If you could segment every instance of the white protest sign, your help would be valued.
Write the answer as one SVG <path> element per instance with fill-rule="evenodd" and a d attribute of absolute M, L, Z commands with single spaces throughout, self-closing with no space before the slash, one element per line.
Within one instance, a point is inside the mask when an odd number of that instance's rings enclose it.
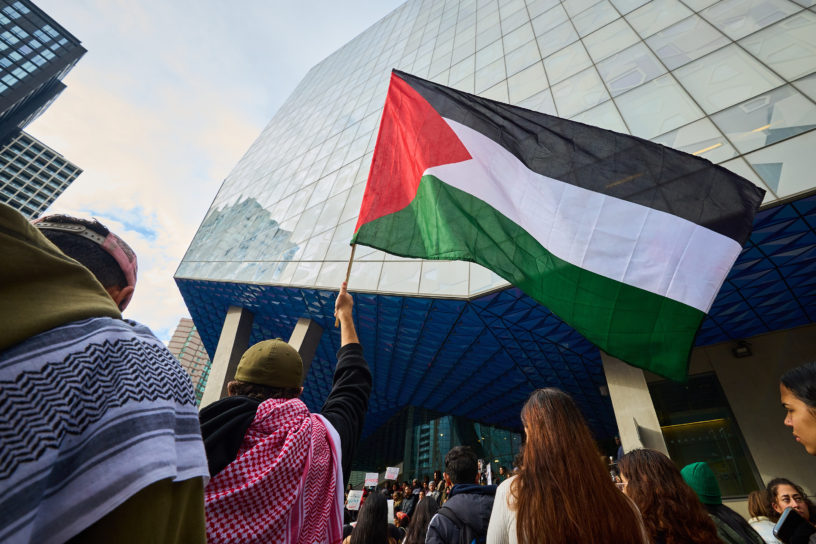
<path fill-rule="evenodd" d="M 395 480 L 398 478 L 399 472 L 399 467 L 387 467 L 384 480 Z"/>
<path fill-rule="evenodd" d="M 387 500 L 388 508 L 388 517 L 389 523 L 393 523 L 395 514 L 394 511 L 394 500 L 390 499 Z"/>
<path fill-rule="evenodd" d="M 378 483 L 379 477 L 378 478 L 378 473 L 366 473 L 365 480 L 365 487 L 374 486 L 376 487 Z"/>
<path fill-rule="evenodd" d="M 347 510 L 359 510 L 361 501 L 363 494 L 363 490 L 352 490 L 348 492 L 347 505 Z"/>
<path fill-rule="evenodd" d="M 487 485 L 492 485 L 492 471 L 491 464 L 487 462 L 486 469 L 486 477 Z"/>

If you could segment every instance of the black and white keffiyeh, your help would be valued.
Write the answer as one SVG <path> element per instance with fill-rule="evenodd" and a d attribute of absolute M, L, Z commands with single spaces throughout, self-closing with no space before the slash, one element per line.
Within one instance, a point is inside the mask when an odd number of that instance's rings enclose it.
<path fill-rule="evenodd" d="M 207 461 L 201 439 L 197 409 L 189 377 L 166 347 L 145 327 L 134 322 L 106 317 L 96 317 L 69 323 L 41 333 L 0 352 L 0 542 L 62 542 L 82 531 L 146 486 L 163 479 L 182 481 L 196 477 L 208 477 Z"/>

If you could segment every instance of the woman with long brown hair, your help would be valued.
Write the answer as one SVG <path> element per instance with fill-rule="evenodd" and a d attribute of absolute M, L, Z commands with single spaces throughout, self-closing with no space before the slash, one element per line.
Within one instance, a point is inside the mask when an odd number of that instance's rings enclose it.
<path fill-rule="evenodd" d="M 518 472 L 498 486 L 487 536 L 487 544 L 522 543 L 641 543 L 648 542 L 636 506 L 615 487 L 605 467 L 599 460 L 601 454 L 579 410 L 569 395 L 555 388 L 534 390 L 522 410 L 521 417 L 526 435 Z"/>
<path fill-rule="evenodd" d="M 624 455 L 618 463 L 624 485 L 624 491 L 635 503 L 640 510 L 646 529 L 652 542 L 656 544 L 721 544 L 715 525 L 703 507 L 694 491 L 684 481 L 679 470 L 667 456 L 655 450 L 643 449 L 636 449 Z"/>

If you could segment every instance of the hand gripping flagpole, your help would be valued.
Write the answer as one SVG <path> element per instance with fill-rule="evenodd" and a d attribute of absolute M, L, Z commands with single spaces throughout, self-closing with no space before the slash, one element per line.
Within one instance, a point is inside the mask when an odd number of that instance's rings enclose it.
<path fill-rule="evenodd" d="M 351 248 L 352 248 L 346 275 L 345 279 L 345 283 L 348 284 L 349 279 L 354 257 L 355 252 L 356 248 L 356 244 L 352 244 Z M 335 322 L 335 328 L 339 327 L 339 318 L 336 317 Z"/>

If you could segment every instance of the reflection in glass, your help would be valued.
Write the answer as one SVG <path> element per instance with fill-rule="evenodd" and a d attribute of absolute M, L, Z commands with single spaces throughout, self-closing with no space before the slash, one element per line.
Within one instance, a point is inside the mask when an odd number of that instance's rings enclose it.
<path fill-rule="evenodd" d="M 610 98 L 602 82 L 594 68 L 588 68 L 582 72 L 552 87 L 552 94 L 560 117 L 570 117 Z"/>
<path fill-rule="evenodd" d="M 384 262 L 378 288 L 381 291 L 399 293 L 418 293 L 421 267 L 422 262 L 418 261 L 401 260 L 398 262 Z"/>
<path fill-rule="evenodd" d="M 689 123 L 703 116 L 702 112 L 669 73 L 619 96 L 614 99 L 632 134 L 638 136 L 649 139 Z"/>
<path fill-rule="evenodd" d="M 776 200 L 776 196 L 755 173 L 744 159 L 738 157 L 729 161 L 720 164 L 720 166 L 724 167 L 750 181 L 755 185 L 765 190 L 766 193 L 763 199 L 763 204 Z"/>
<path fill-rule="evenodd" d="M 686 6 L 677 0 L 653 0 L 627 15 L 626 18 L 641 37 L 645 38 L 672 25 L 680 20 L 690 16 L 692 13 Z"/>
<path fill-rule="evenodd" d="M 420 291 L 424 293 L 432 293 L 440 295 L 460 296 L 467 295 L 468 291 L 468 278 L 469 268 L 467 262 L 457 261 L 446 262 L 442 261 L 426 261 L 422 263 L 422 275 L 420 285 Z"/>
<path fill-rule="evenodd" d="M 504 59 L 500 57 L 500 59 L 492 63 L 477 71 L 475 77 L 475 90 L 478 95 L 506 78 Z"/>
<path fill-rule="evenodd" d="M 628 134 L 629 132 L 618 111 L 613 101 L 609 100 L 570 119 L 576 121 L 621 133 Z"/>
<path fill-rule="evenodd" d="M 647 82 L 666 72 L 664 68 L 657 59 L 643 43 L 639 43 L 597 64 L 599 73 L 606 83 L 609 90 L 613 97 Z"/>
<path fill-rule="evenodd" d="M 653 139 L 653 141 L 693 155 L 702 157 L 712 162 L 717 163 L 724 161 L 736 155 L 734 148 L 723 136 L 709 119 L 701 119 L 693 123 Z"/>
<path fill-rule="evenodd" d="M 745 157 L 752 167 L 762 178 L 765 183 L 780 197 L 790 196 L 813 187 L 813 155 L 816 148 L 816 130 L 807 133 L 752 153 Z"/>
<path fill-rule="evenodd" d="M 532 27 L 529 23 L 519 27 L 508 34 L 505 35 L 503 39 L 505 51 L 511 51 L 529 42 L 534 41 L 535 36 L 534 36 Z"/>
<path fill-rule="evenodd" d="M 638 42 L 639 38 L 624 19 L 620 19 L 612 23 L 583 38 L 584 44 L 593 60 L 598 62 L 609 56 L 625 48 Z"/>
<path fill-rule="evenodd" d="M 809 130 L 816 128 L 816 106 L 790 86 L 784 86 L 749 100 L 712 116 L 713 120 L 725 133 L 741 152 L 748 152 Z"/>
<path fill-rule="evenodd" d="M 560 4 L 540 16 L 533 19 L 532 23 L 535 35 L 538 37 L 547 33 L 559 25 L 569 21 L 567 14 L 563 7 Z"/>
<path fill-rule="evenodd" d="M 517 104 L 524 108 L 552 115 L 556 115 L 556 111 L 551 91 L 548 89 L 545 90 Z"/>
<path fill-rule="evenodd" d="M 621 14 L 626 14 L 648 2 L 650 0 L 610 0 L 612 3 Z"/>
<path fill-rule="evenodd" d="M 554 84 L 567 78 L 592 65 L 592 63 L 580 40 L 561 50 L 548 57 L 544 61 L 544 67 L 550 82 Z"/>
<path fill-rule="evenodd" d="M 615 8 L 606 0 L 602 1 L 572 18 L 577 31 L 580 36 L 585 36 L 620 17 Z"/>
<path fill-rule="evenodd" d="M 816 71 L 816 14 L 805 10 L 778 23 L 740 41 L 741 45 L 789 81 Z"/>
<path fill-rule="evenodd" d="M 650 37 L 646 41 L 651 48 L 665 64 L 668 69 L 672 70 L 721 47 L 729 43 L 727 38 L 704 20 L 696 14 Z"/>
<path fill-rule="evenodd" d="M 508 76 L 512 75 L 540 60 L 540 57 L 537 42 L 533 40 L 505 55 L 505 63 Z"/>
<path fill-rule="evenodd" d="M 734 40 L 737 40 L 751 33 L 761 29 L 799 10 L 799 6 L 786 0 L 723 0 L 700 12 L 702 16 Z"/>
<path fill-rule="evenodd" d="M 737 45 L 731 45 L 719 50 L 678 69 L 674 73 L 677 78 L 707 113 L 712 113 L 783 84 L 781 80 Z"/>
<path fill-rule="evenodd" d="M 508 79 L 509 93 L 510 103 L 516 104 L 534 95 L 547 88 L 547 78 L 542 63 L 538 62 Z"/>
<path fill-rule="evenodd" d="M 537 40 L 542 57 L 546 57 L 578 39 L 578 35 L 575 31 L 571 22 L 567 22 L 557 26 L 544 34 L 538 37 Z"/>
<path fill-rule="evenodd" d="M 816 101 L 816 73 L 805 77 L 793 82 L 794 86 L 812 100 Z"/>

